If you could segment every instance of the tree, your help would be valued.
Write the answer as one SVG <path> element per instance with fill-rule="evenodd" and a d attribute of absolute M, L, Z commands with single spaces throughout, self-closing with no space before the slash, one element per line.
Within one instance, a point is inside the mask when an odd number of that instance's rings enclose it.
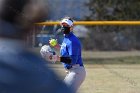
<path fill-rule="evenodd" d="M 96 27 L 91 27 L 91 30 L 89 34 L 90 34 L 88 39 L 91 38 L 93 38 L 94 44 L 90 49 L 92 49 L 96 47 L 97 48 L 101 50 L 126 50 L 134 48 L 136 48 L 140 47 L 140 43 L 139 45 L 140 39 L 140 33 L 139 29 L 140 27 L 132 26 L 94 26 Z M 89 9 L 91 12 L 91 14 L 90 15 L 85 17 L 86 20 L 139 20 L 140 18 L 140 10 L 139 5 L 140 7 L 140 1 L 138 0 L 89 0 L 89 2 L 85 4 Z M 120 41 L 116 41 L 120 34 L 121 34 L 124 39 L 125 39 L 124 41 L 125 43 L 127 38 L 127 48 L 125 48 L 121 45 L 117 45 L 121 43 L 117 43 Z M 85 47 L 91 46 L 87 44 L 86 44 L 87 46 Z M 86 40 L 89 41 L 91 40 Z M 101 46 L 103 47 L 100 47 Z"/>

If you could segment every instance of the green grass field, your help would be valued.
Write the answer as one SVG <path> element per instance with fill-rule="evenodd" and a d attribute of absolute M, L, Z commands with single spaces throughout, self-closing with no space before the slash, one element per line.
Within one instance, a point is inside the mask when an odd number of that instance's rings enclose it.
<path fill-rule="evenodd" d="M 81 86 L 78 92 L 79 93 L 140 93 L 140 53 L 139 51 L 121 52 L 98 52 L 84 51 L 82 55 L 83 55 L 83 58 L 87 74 L 86 78 L 84 82 Z M 65 73 L 63 68 L 61 64 L 52 64 L 51 66 L 62 79 L 62 81 L 65 76 Z"/>

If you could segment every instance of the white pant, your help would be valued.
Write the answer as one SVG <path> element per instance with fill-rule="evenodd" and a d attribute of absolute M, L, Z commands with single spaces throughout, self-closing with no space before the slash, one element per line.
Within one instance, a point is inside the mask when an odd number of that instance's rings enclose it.
<path fill-rule="evenodd" d="M 74 91 L 77 91 L 80 86 L 85 79 L 86 73 L 85 68 L 81 66 L 77 65 L 73 66 L 72 68 L 68 70 L 68 73 L 65 78 L 64 81 L 70 88 L 74 89 Z"/>

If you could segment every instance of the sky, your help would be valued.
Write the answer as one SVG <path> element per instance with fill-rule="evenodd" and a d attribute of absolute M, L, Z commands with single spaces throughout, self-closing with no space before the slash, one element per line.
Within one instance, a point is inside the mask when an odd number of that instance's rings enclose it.
<path fill-rule="evenodd" d="M 88 13 L 90 13 L 88 9 L 84 4 L 89 1 L 87 0 L 48 0 L 47 3 L 48 1 L 49 11 L 49 19 L 52 20 L 60 20 L 62 18 L 66 16 L 69 16 L 75 19 L 79 19 L 78 20 L 85 18 L 83 17 L 90 14 Z"/>

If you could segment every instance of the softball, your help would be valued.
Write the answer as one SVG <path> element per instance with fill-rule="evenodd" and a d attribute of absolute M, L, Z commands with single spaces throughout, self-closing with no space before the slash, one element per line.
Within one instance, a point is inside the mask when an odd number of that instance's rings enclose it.
<path fill-rule="evenodd" d="M 57 40 L 55 39 L 51 39 L 49 42 L 51 46 L 56 46 L 57 44 Z"/>

